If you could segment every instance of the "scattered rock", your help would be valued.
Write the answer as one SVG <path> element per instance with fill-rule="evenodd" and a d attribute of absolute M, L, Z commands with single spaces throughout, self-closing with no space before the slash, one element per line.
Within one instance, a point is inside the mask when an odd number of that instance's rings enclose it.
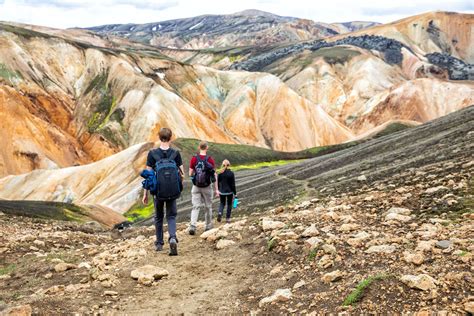
<path fill-rule="evenodd" d="M 337 252 L 336 247 L 332 245 L 328 244 L 324 244 L 321 248 L 325 253 L 330 254 L 336 254 Z"/>
<path fill-rule="evenodd" d="M 398 214 L 407 216 L 411 215 L 412 211 L 409 209 L 397 207 L 391 207 L 385 214 L 385 215 L 392 214 Z"/>
<path fill-rule="evenodd" d="M 442 240 L 437 242 L 436 242 L 435 246 L 438 248 L 445 249 L 447 249 L 452 246 L 452 242 L 448 240 Z"/>
<path fill-rule="evenodd" d="M 51 279 L 53 275 L 52 273 L 48 273 L 44 275 L 44 278 L 47 279 Z"/>
<path fill-rule="evenodd" d="M 73 264 L 61 262 L 55 265 L 54 270 L 59 273 L 60 272 L 64 272 L 68 270 L 75 269 L 77 268 L 77 266 Z"/>
<path fill-rule="evenodd" d="M 316 237 L 311 237 L 305 241 L 305 245 L 309 246 L 312 249 L 316 248 L 325 241 Z"/>
<path fill-rule="evenodd" d="M 319 232 L 316 227 L 315 224 L 312 224 L 312 225 L 305 229 L 305 231 L 300 235 L 303 237 L 313 237 L 319 235 Z"/>
<path fill-rule="evenodd" d="M 464 308 L 465 312 L 466 312 L 472 315 L 474 314 L 474 301 L 470 301 L 472 302 L 467 302 L 464 304 Z"/>
<path fill-rule="evenodd" d="M 392 253 L 396 250 L 396 246 L 392 245 L 374 245 L 376 246 L 372 246 L 364 252 L 369 253 L 385 253 L 387 254 Z"/>
<path fill-rule="evenodd" d="M 109 296 L 118 296 L 119 294 L 118 292 L 114 291 L 107 290 L 109 291 L 104 291 L 104 295 Z"/>
<path fill-rule="evenodd" d="M 328 273 L 325 274 L 321 279 L 323 282 L 328 283 L 334 282 L 340 280 L 343 276 L 344 274 L 339 270 L 335 270 L 335 271 Z"/>
<path fill-rule="evenodd" d="M 362 175 L 358 177 L 357 180 L 360 181 L 366 181 L 367 179 L 368 178 L 364 175 Z"/>
<path fill-rule="evenodd" d="M 231 240 L 222 239 L 218 241 L 216 245 L 216 248 L 219 250 L 223 249 L 235 244 L 236 243 L 232 240 Z"/>
<path fill-rule="evenodd" d="M 433 250 L 432 249 L 436 243 L 436 241 L 434 240 L 430 240 L 428 241 L 419 241 L 415 250 L 417 251 L 421 251 L 425 252 Z"/>
<path fill-rule="evenodd" d="M 404 252 L 404 260 L 408 263 L 412 263 L 416 265 L 420 265 L 424 263 L 425 259 L 425 258 L 422 252 L 413 253 L 405 252 Z"/>
<path fill-rule="evenodd" d="M 393 220 L 401 222 L 407 222 L 411 220 L 411 218 L 410 216 L 406 216 L 401 214 L 394 213 L 390 213 L 385 216 L 385 220 L 388 221 Z"/>
<path fill-rule="evenodd" d="M 43 247 L 45 246 L 45 242 L 40 240 L 37 240 L 37 239 L 33 241 L 33 245 L 34 244 L 37 246 Z"/>
<path fill-rule="evenodd" d="M 348 239 L 346 242 L 350 245 L 354 247 L 356 247 L 362 245 L 366 239 L 367 240 L 371 235 L 370 234 L 364 231 L 362 231 L 355 235 L 353 235 L 353 237 Z"/>
<path fill-rule="evenodd" d="M 16 306 L 8 308 L 0 313 L 3 316 L 30 316 L 32 313 L 32 309 L 30 305 L 18 305 L 20 306 Z"/>
<path fill-rule="evenodd" d="M 290 300 L 292 296 L 292 293 L 290 289 L 279 289 L 275 291 L 273 295 L 264 298 L 260 300 L 259 305 L 262 308 L 265 304 L 277 302 L 284 302 Z"/>
<path fill-rule="evenodd" d="M 81 262 L 80 264 L 79 262 L 78 268 L 84 268 L 89 270 L 90 268 L 91 270 L 91 265 L 89 263 L 85 262 Z"/>
<path fill-rule="evenodd" d="M 425 190 L 425 193 L 428 194 L 432 194 L 436 193 L 440 191 L 444 191 L 448 190 L 448 188 L 443 186 L 439 186 L 435 187 L 432 187 Z"/>
<path fill-rule="evenodd" d="M 344 224 L 339 227 L 339 230 L 342 231 L 351 231 L 355 230 L 359 228 L 359 225 L 355 224 L 351 224 L 347 223 L 348 224 Z"/>
<path fill-rule="evenodd" d="M 297 289 L 302 287 L 306 285 L 306 282 L 303 280 L 300 281 L 294 284 L 293 289 Z"/>
<path fill-rule="evenodd" d="M 421 274 L 417 275 L 405 275 L 401 277 L 401 281 L 411 288 L 419 289 L 425 291 L 431 290 L 436 288 L 436 285 L 437 281 L 433 278 L 430 276 L 426 274 Z"/>
<path fill-rule="evenodd" d="M 275 267 L 270 271 L 270 274 L 271 276 L 281 273 L 283 268 L 281 265 L 279 265 Z"/>
<path fill-rule="evenodd" d="M 264 231 L 266 231 L 278 229 L 285 227 L 285 223 L 284 223 L 280 221 L 274 221 L 270 219 L 266 218 L 265 217 L 262 221 L 262 227 Z"/>
<path fill-rule="evenodd" d="M 169 275 L 168 271 L 164 269 L 151 265 L 146 265 L 132 271 L 131 272 L 131 277 L 134 279 L 145 281 L 151 280 L 152 281 L 156 279 L 160 279 Z M 138 281 L 141 283 L 143 282 Z"/>
<path fill-rule="evenodd" d="M 201 234 L 200 237 L 202 239 L 206 240 L 210 239 L 217 240 L 216 235 L 219 230 L 219 228 L 214 228 L 209 230 L 208 230 Z"/>
<path fill-rule="evenodd" d="M 330 255 L 324 255 L 318 262 L 318 266 L 323 269 L 329 268 L 329 267 L 333 266 L 334 263 Z"/>

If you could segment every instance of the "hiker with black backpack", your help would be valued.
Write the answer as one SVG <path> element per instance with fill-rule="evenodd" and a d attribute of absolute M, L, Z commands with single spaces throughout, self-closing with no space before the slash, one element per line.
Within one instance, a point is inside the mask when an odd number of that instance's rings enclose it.
<path fill-rule="evenodd" d="M 200 208 L 204 205 L 205 211 L 205 229 L 206 231 L 213 228 L 212 219 L 212 203 L 213 193 L 214 191 L 217 197 L 219 194 L 218 189 L 217 176 L 215 172 L 215 162 L 213 158 L 207 155 L 208 145 L 207 141 L 201 141 L 199 145 L 199 153 L 192 157 L 190 164 L 189 175 L 192 179 L 193 185 L 191 193 L 192 195 L 192 204 L 193 206 L 191 214 L 191 221 L 189 231 L 189 235 L 195 235 Z"/>
<path fill-rule="evenodd" d="M 155 245 L 156 251 L 161 251 L 164 245 L 163 232 L 164 208 L 166 203 L 166 216 L 168 224 L 169 240 L 170 250 L 169 255 L 174 256 L 178 254 L 177 250 L 176 221 L 177 211 L 176 200 L 180 197 L 183 187 L 184 170 L 181 156 L 179 151 L 170 147 L 170 143 L 172 136 L 172 131 L 168 128 L 161 128 L 159 132 L 160 145 L 159 148 L 150 150 L 147 157 L 146 168 L 141 175 L 147 179 L 143 183 L 145 189 L 142 200 L 143 204 L 148 205 L 148 190 L 153 195 L 155 214 L 155 220 L 156 238 Z"/>

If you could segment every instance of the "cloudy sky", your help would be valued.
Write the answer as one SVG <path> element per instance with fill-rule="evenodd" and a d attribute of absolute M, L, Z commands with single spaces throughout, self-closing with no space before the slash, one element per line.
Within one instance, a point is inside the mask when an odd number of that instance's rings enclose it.
<path fill-rule="evenodd" d="M 310 19 L 323 22 L 338 22 L 354 20 L 389 22 L 408 16 L 429 11 L 440 10 L 474 13 L 474 0 L 343 0 L 316 1 L 312 0 L 167 0 L 23 0 L 0 0 L 0 20 L 40 25 L 60 28 L 93 26 L 106 24 L 123 23 L 147 23 L 206 14 L 227 14 L 249 9 L 258 9 L 286 16 L 291 16 Z"/>

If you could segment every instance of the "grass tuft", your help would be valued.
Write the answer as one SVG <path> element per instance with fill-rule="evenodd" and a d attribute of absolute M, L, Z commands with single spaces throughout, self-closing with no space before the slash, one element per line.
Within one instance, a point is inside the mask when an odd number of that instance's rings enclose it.
<path fill-rule="evenodd" d="M 381 280 L 385 279 L 389 277 L 389 275 L 381 274 L 377 274 L 379 275 L 371 276 L 361 281 L 356 287 L 345 299 L 342 305 L 345 306 L 349 306 L 354 304 L 361 300 L 367 288 L 375 281 Z"/>
<path fill-rule="evenodd" d="M 307 260 L 309 262 L 314 261 L 315 257 L 316 258 L 319 247 L 315 247 L 317 248 L 312 249 L 309 254 Z"/>
<path fill-rule="evenodd" d="M 150 217 L 154 214 L 154 205 L 152 201 L 147 205 L 145 206 L 140 202 L 138 203 L 123 215 L 131 222 L 135 222 L 146 219 Z"/>
<path fill-rule="evenodd" d="M 267 250 L 270 252 L 277 246 L 278 242 L 279 241 L 275 238 L 270 239 L 267 243 Z"/>
<path fill-rule="evenodd" d="M 8 274 L 12 272 L 16 269 L 16 265 L 12 264 L 9 265 L 5 267 L 0 267 L 0 276 Z"/>

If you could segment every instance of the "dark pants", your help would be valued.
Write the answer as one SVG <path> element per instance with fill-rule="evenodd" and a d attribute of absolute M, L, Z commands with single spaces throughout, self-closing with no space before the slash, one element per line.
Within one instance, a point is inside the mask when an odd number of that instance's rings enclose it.
<path fill-rule="evenodd" d="M 177 242 L 176 231 L 176 219 L 177 213 L 176 200 L 162 201 L 158 200 L 154 197 L 155 218 L 154 216 L 155 221 L 156 235 L 156 240 L 155 244 L 159 244 L 164 245 L 163 236 L 164 207 L 166 203 L 166 216 L 168 224 L 169 239 L 174 238 Z"/>
<path fill-rule="evenodd" d="M 222 216 L 224 208 L 226 205 L 227 202 L 227 208 L 226 219 L 230 219 L 231 215 L 233 200 L 233 194 L 228 194 L 230 195 L 220 195 L 220 203 L 219 210 L 218 214 Z"/>

